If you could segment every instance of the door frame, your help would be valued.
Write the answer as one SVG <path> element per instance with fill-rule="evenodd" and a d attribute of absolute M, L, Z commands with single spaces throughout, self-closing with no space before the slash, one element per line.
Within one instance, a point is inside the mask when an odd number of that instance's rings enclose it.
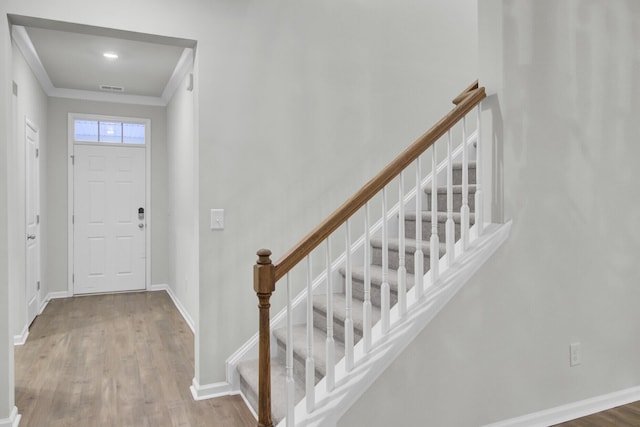
<path fill-rule="evenodd" d="M 37 283 L 41 282 L 42 247 L 41 236 L 41 221 L 40 223 L 41 206 L 40 195 L 41 197 L 40 173 L 41 169 L 40 164 L 40 157 L 36 154 L 36 161 L 35 198 L 37 202 L 36 214 L 38 218 L 36 225 L 36 242 L 37 246 L 36 251 L 35 279 Z M 28 205 L 29 184 L 28 179 L 28 170 L 27 163 L 29 162 L 27 148 L 26 150 L 27 127 L 31 128 L 37 135 L 36 149 L 38 153 L 40 149 L 40 128 L 36 123 L 27 117 L 25 117 L 24 129 L 25 131 L 23 139 L 25 158 L 25 238 L 26 236 L 28 222 L 27 217 L 29 213 L 27 209 Z M 27 329 L 35 318 L 29 320 L 29 303 L 27 287 L 29 286 L 28 279 L 27 281 L 29 265 L 27 253 L 28 245 L 25 239 L 25 294 L 27 322 Z M 37 284 L 36 293 L 36 317 L 39 313 L 42 302 L 41 287 Z"/>
<path fill-rule="evenodd" d="M 145 151 L 145 193 L 146 205 L 148 214 L 145 218 L 146 224 L 146 229 L 145 244 L 146 248 L 145 267 L 145 289 L 150 291 L 151 285 L 151 249 L 152 213 L 153 213 L 151 195 L 151 169 L 152 165 L 151 158 L 152 153 L 151 140 L 151 120 L 147 118 L 140 118 L 125 116 L 118 116 L 102 115 L 79 113 L 68 113 L 68 129 L 67 133 L 68 137 L 67 165 L 68 171 L 68 239 L 67 243 L 68 249 L 68 296 L 74 296 L 74 264 L 75 260 L 74 247 L 74 228 L 73 219 L 74 197 L 74 173 L 73 164 L 74 142 L 74 120 L 81 119 L 108 121 L 141 123 L 145 123 L 145 143 L 144 147 Z M 101 146 L 110 145 L 102 143 Z"/>

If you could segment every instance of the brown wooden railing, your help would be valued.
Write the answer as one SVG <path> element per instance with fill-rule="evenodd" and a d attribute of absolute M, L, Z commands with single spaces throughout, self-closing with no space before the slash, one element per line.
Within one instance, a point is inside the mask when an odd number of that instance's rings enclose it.
<path fill-rule="evenodd" d="M 446 115 L 372 179 L 291 249 L 274 264 L 270 259 L 271 251 L 263 248 L 257 252 L 259 258 L 254 268 L 254 288 L 259 300 L 259 372 L 258 427 L 272 427 L 270 364 L 270 298 L 275 289 L 275 283 L 284 276 L 387 185 L 486 97 L 484 87 L 479 87 L 477 79 L 452 101 L 456 106 Z"/>

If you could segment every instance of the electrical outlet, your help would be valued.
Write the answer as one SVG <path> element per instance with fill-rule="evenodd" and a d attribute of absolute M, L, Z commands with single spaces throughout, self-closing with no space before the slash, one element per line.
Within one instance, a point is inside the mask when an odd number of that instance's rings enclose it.
<path fill-rule="evenodd" d="M 582 357 L 581 344 L 578 342 L 574 343 L 570 343 L 570 367 L 573 367 L 581 364 L 582 360 Z"/>
<path fill-rule="evenodd" d="M 224 229 L 224 209 L 211 209 L 211 216 L 210 220 L 211 224 L 211 229 L 214 230 L 220 230 Z"/>

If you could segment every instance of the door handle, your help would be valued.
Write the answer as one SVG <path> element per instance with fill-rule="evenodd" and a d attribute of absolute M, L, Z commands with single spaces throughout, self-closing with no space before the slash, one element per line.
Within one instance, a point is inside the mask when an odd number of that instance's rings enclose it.
<path fill-rule="evenodd" d="M 27 239 L 30 240 L 34 240 L 36 239 L 36 235 L 30 234 L 31 235 L 27 235 Z"/>
<path fill-rule="evenodd" d="M 144 228 L 144 224 L 143 223 L 139 223 L 138 227 L 141 229 Z"/>

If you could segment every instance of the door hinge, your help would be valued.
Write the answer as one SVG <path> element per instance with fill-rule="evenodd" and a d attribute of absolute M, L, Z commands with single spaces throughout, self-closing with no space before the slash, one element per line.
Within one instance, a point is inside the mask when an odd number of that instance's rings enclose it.
<path fill-rule="evenodd" d="M 39 150 L 40 149 L 36 148 L 35 155 L 36 158 L 39 158 Z"/>
<path fill-rule="evenodd" d="M 72 274 L 72 283 L 75 283 L 75 274 Z"/>
<path fill-rule="evenodd" d="M 75 163 L 75 157 L 74 155 L 70 155 L 70 157 L 72 161 L 72 165 L 76 164 Z"/>
<path fill-rule="evenodd" d="M 36 215 L 36 224 L 40 224 L 40 215 Z"/>
<path fill-rule="evenodd" d="M 75 215 L 72 215 L 72 224 L 75 224 Z"/>
<path fill-rule="evenodd" d="M 40 287 L 41 287 L 40 281 L 37 281 L 37 291 L 40 291 Z"/>

